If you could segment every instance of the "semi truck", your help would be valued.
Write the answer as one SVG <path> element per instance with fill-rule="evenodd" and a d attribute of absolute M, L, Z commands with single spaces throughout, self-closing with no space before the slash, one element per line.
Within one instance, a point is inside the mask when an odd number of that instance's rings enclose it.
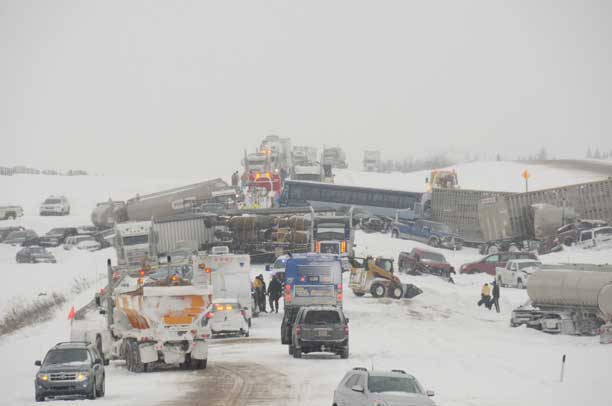
<path fill-rule="evenodd" d="M 549 333 L 555 333 L 575 335 L 597 335 L 600 331 L 605 322 L 609 323 L 612 316 L 612 266 L 578 265 L 560 265 L 556 266 L 546 266 L 530 275 L 527 290 L 529 301 L 523 305 L 513 310 L 510 323 L 512 327 L 523 325 Z"/>
<path fill-rule="evenodd" d="M 154 217 L 161 217 L 194 211 L 197 206 L 216 197 L 214 192 L 227 191 L 231 187 L 219 177 L 211 180 L 150 194 L 134 196 L 126 202 L 109 200 L 98 204 L 91 214 L 92 223 L 100 229 L 111 228 L 118 223 L 129 221 L 147 221 Z"/>
<path fill-rule="evenodd" d="M 115 289 L 115 271 L 108 262 L 108 284 L 110 288 L 105 301 L 106 308 L 102 312 L 106 315 L 107 325 L 106 334 L 111 343 L 104 356 L 109 359 L 124 359 L 128 370 L 134 372 L 145 371 L 160 363 L 167 364 L 179 364 L 186 368 L 202 369 L 207 367 L 209 330 L 204 322 L 212 293 L 210 278 L 200 278 L 197 284 L 193 284 L 177 275 L 169 272 L 167 277 L 159 279 L 125 273 L 122 278 L 136 278 L 136 284 L 127 289 Z M 198 267 L 196 271 L 208 275 L 204 267 Z"/>
<path fill-rule="evenodd" d="M 354 239 L 353 218 L 351 209 L 347 215 L 316 215 L 313 209 L 312 214 L 312 221 L 310 229 L 311 233 L 310 243 L 312 252 L 327 254 L 333 254 L 345 257 L 354 255 L 353 249 Z"/>
<path fill-rule="evenodd" d="M 343 295 L 341 259 L 335 255 L 311 253 L 297 254 L 289 256 L 285 263 L 284 310 L 284 314 L 281 326 L 281 343 L 291 345 L 291 330 L 299 309 L 304 306 L 327 305 L 342 307 Z"/>
<path fill-rule="evenodd" d="M 303 146 L 294 146 L 292 150 L 292 165 L 300 165 L 304 163 L 313 162 L 318 161 L 317 148 L 313 147 Z"/>
<path fill-rule="evenodd" d="M 157 263 L 157 254 L 155 250 L 155 236 L 152 232 L 152 225 L 151 221 L 139 221 L 137 222 L 129 222 L 116 224 L 114 228 L 115 232 L 113 243 L 117 256 L 118 265 L 128 267 L 136 268 L 144 265 L 147 263 Z"/>
<path fill-rule="evenodd" d="M 322 155 L 321 164 L 328 164 L 332 166 L 332 168 L 337 168 L 344 169 L 348 168 L 348 164 L 346 158 L 345 152 L 339 147 L 330 147 L 328 148 L 324 148 Z"/>
<path fill-rule="evenodd" d="M 380 151 L 365 151 L 363 159 L 363 170 L 367 172 L 377 172 L 381 170 L 381 155 Z"/>
<path fill-rule="evenodd" d="M 282 168 L 288 171 L 291 166 L 292 160 L 291 162 L 292 155 L 291 142 L 290 138 L 283 138 L 276 135 L 267 135 L 262 141 L 260 145 L 259 151 L 267 154 L 270 158 L 272 165 L 273 166 L 269 169 L 273 171 L 278 171 Z"/>

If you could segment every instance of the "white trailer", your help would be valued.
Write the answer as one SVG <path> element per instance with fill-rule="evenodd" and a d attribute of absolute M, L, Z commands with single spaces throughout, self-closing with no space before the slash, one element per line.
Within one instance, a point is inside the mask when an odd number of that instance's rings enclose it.
<path fill-rule="evenodd" d="M 213 248 L 211 255 L 207 255 L 200 257 L 202 262 L 206 268 L 211 270 L 213 291 L 212 295 L 214 301 L 221 299 L 237 299 L 243 311 L 249 327 L 251 326 L 251 320 L 256 311 L 251 292 L 250 263 L 250 256 L 246 255 L 230 254 L 228 247 L 221 246 Z M 196 274 L 191 282 L 195 285 L 200 284 Z"/>
<path fill-rule="evenodd" d="M 609 323 L 612 312 L 612 268 L 608 266 L 597 267 L 593 266 L 573 267 L 574 269 L 564 269 L 561 265 L 556 269 L 545 269 L 534 272 L 529 278 L 527 292 L 530 299 L 527 303 L 514 310 L 511 317 L 511 326 L 515 327 L 523 324 L 550 333 L 558 333 L 576 335 L 594 335 L 600 333 L 600 329 L 605 322 Z"/>

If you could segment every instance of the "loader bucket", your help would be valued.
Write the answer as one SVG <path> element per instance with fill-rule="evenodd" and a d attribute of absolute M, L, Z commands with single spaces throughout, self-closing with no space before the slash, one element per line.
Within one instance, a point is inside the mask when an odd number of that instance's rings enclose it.
<path fill-rule="evenodd" d="M 415 297 L 422 293 L 422 290 L 416 286 L 412 284 L 405 284 L 404 287 L 404 298 L 406 298 L 410 299 Z"/>

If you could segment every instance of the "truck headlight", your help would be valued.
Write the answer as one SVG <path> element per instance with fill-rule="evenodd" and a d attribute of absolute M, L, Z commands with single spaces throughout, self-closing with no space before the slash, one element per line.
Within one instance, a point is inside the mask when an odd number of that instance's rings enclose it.
<path fill-rule="evenodd" d="M 77 373 L 76 377 L 76 381 L 83 381 L 87 379 L 89 377 L 90 373 L 91 372 L 86 371 L 85 372 L 81 372 Z"/>
<path fill-rule="evenodd" d="M 49 376 L 48 374 L 40 373 L 38 375 L 37 373 L 37 378 L 42 381 L 46 381 L 45 382 L 49 380 Z"/>

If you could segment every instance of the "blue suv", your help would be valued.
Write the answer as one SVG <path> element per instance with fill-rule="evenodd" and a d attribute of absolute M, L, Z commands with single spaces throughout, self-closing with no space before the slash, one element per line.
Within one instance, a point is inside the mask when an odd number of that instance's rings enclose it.
<path fill-rule="evenodd" d="M 463 239 L 455 233 L 445 224 L 426 220 L 400 221 L 396 220 L 392 225 L 391 236 L 394 238 L 402 238 L 426 243 L 433 247 L 439 247 L 458 250 L 462 248 L 463 244 Z"/>
<path fill-rule="evenodd" d="M 35 400 L 39 402 L 44 401 L 46 397 L 80 395 L 92 400 L 105 395 L 105 374 L 104 365 L 108 365 L 108 361 L 104 361 L 96 347 L 86 342 L 63 342 L 56 345 L 48 351 L 43 361 L 36 361 L 35 365 L 40 367 L 35 379 Z"/>

